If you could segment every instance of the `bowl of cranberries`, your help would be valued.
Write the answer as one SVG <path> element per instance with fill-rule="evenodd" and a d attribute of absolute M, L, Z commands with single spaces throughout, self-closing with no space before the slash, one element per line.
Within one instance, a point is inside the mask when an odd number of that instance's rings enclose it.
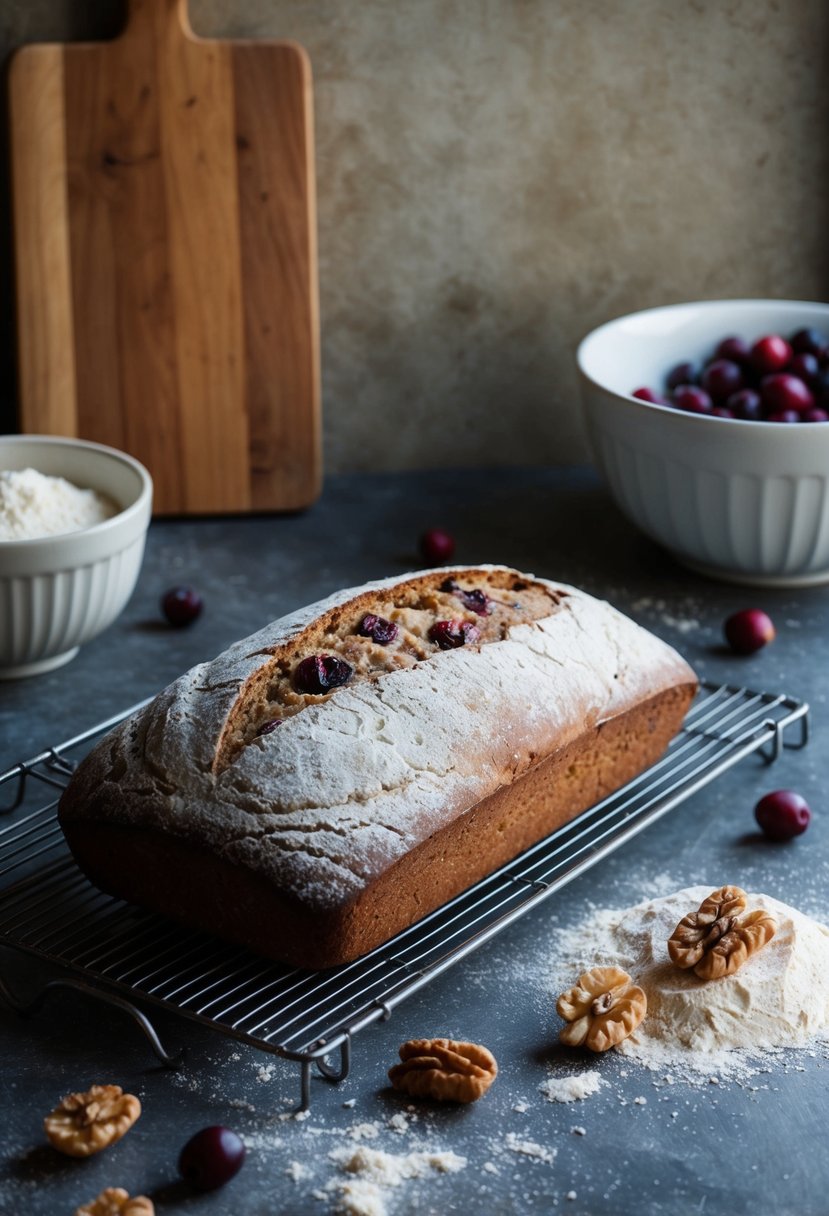
<path fill-rule="evenodd" d="M 728 300 L 673 305 L 630 314 L 600 326 L 582 341 L 577 353 L 586 423 L 597 465 L 619 507 L 642 530 L 687 565 L 715 578 L 757 585 L 801 586 L 829 581 L 829 304 L 765 300 Z"/>

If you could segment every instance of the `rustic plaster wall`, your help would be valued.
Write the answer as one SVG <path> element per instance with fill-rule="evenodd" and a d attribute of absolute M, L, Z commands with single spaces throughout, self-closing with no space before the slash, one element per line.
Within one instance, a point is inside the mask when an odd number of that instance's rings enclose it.
<path fill-rule="evenodd" d="M 189 0 L 192 25 L 204 37 L 293 37 L 309 49 L 315 73 L 326 463 L 328 470 L 512 463 L 568 463 L 585 459 L 572 354 L 577 339 L 596 323 L 631 309 L 683 299 L 749 295 L 829 299 L 829 5 L 813 0 Z M 0 54 L 25 41 L 113 36 L 122 22 L 122 6 L 103 0 L 0 0 Z M 9 319 L 0 334 L 7 374 L 13 358 Z M 6 255 L 3 291 L 8 315 L 11 297 Z"/>

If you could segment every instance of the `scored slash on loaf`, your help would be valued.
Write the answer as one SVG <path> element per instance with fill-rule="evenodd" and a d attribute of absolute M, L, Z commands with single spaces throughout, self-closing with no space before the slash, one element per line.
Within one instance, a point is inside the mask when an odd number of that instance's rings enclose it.
<path fill-rule="evenodd" d="M 318 968 L 338 964 L 366 953 L 499 867 L 656 761 L 677 731 L 697 687 L 694 673 L 676 651 L 610 607 L 579 590 L 502 567 L 477 567 L 423 572 L 342 592 L 285 617 L 187 673 L 94 748 L 61 798 L 59 820 L 81 868 L 105 890 L 296 965 Z"/>

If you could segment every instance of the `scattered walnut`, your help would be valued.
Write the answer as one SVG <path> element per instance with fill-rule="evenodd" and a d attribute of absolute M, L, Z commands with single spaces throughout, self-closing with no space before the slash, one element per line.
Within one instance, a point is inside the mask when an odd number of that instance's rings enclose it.
<path fill-rule="evenodd" d="M 684 969 L 695 967 L 706 951 L 734 926 L 740 913 L 745 909 L 746 894 L 740 887 L 725 886 L 713 892 L 705 899 L 696 912 L 691 912 L 680 921 L 668 942 L 668 950 L 672 963 Z"/>
<path fill-rule="evenodd" d="M 392 1067 L 388 1074 L 393 1086 L 414 1096 L 429 1096 L 442 1101 L 471 1102 L 481 1098 L 497 1076 L 497 1064 L 491 1053 L 484 1047 L 470 1043 L 438 1038 L 407 1041 L 398 1048 L 402 1063 Z"/>
<path fill-rule="evenodd" d="M 138 1196 L 131 1198 L 123 1188 L 107 1188 L 99 1194 L 97 1198 L 77 1208 L 74 1216 L 155 1216 L 155 1209 L 152 1200 L 145 1196 Z"/>
<path fill-rule="evenodd" d="M 55 1110 L 44 1119 L 44 1127 L 50 1143 L 59 1151 L 72 1157 L 87 1157 L 118 1141 L 129 1129 L 141 1114 L 141 1104 L 137 1097 L 124 1093 L 117 1085 L 94 1085 L 85 1093 L 73 1093 L 64 1098 Z"/>
<path fill-rule="evenodd" d="M 746 893 L 738 887 L 726 886 L 712 892 L 697 909 L 682 918 L 668 942 L 668 950 L 672 963 L 683 969 L 693 968 L 696 975 L 705 980 L 712 980 L 733 974 L 774 936 L 777 927 L 775 917 L 763 910 L 755 910 L 741 917 L 746 904 Z"/>
<path fill-rule="evenodd" d="M 618 967 L 595 967 L 581 975 L 576 985 L 562 994 L 558 999 L 556 1007 L 558 1013 L 568 1023 L 560 1032 L 560 1040 L 569 1046 L 585 1046 L 593 1052 L 603 1052 L 618 1044 L 634 1031 L 644 1018 L 647 1008 L 647 997 L 643 990 L 633 984 L 630 975 Z"/>

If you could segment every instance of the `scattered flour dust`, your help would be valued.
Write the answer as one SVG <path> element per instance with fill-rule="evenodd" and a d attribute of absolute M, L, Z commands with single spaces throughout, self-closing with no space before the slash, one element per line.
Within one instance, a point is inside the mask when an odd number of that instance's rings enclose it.
<path fill-rule="evenodd" d="M 599 1091 L 604 1082 L 599 1073 L 586 1071 L 581 1073 L 548 1079 L 539 1086 L 540 1091 L 549 1102 L 568 1103 L 585 1099 Z"/>
<path fill-rule="evenodd" d="M 0 471 L 0 541 L 19 541 L 72 532 L 97 524 L 115 515 L 119 509 L 112 501 L 91 489 L 82 489 L 63 478 L 45 475 L 31 468 Z"/>
<path fill-rule="evenodd" d="M 557 1150 L 518 1136 L 514 1133 L 508 1132 L 505 1139 L 505 1145 L 508 1150 L 517 1154 L 529 1157 L 535 1160 L 549 1164 L 553 1162 L 557 1154 Z"/>
<path fill-rule="evenodd" d="M 557 942 L 557 969 L 565 987 L 585 968 L 611 963 L 623 967 L 647 993 L 648 1011 L 638 1030 L 615 1049 L 649 1068 L 677 1073 L 691 1080 L 714 1073 L 735 1078 L 746 1077 L 758 1071 L 751 1061 L 765 1053 L 800 1047 L 829 1036 L 829 929 L 787 905 L 763 894 L 748 894 L 747 909 L 764 908 L 776 916 L 777 930 L 770 942 L 733 975 L 707 983 L 689 971 L 676 969 L 668 959 L 666 943 L 681 918 L 698 907 L 718 884 L 692 887 L 624 910 L 599 910 L 578 928 L 560 932 Z"/>
<path fill-rule="evenodd" d="M 450 1151 L 416 1151 L 405 1154 L 393 1154 L 362 1145 L 357 1148 L 344 1147 L 333 1150 L 329 1156 L 341 1169 L 346 1176 L 330 1179 L 320 1196 L 336 1195 L 338 1211 L 349 1216 L 386 1216 L 388 1192 L 408 1180 L 438 1174 L 454 1173 L 466 1168 L 467 1159 Z"/>

